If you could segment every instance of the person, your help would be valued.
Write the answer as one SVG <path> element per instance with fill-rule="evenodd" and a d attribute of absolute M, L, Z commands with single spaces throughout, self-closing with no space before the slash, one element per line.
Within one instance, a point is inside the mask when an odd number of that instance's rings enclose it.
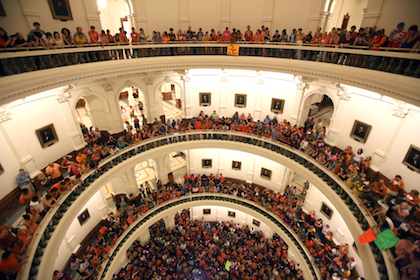
<path fill-rule="evenodd" d="M 402 22 L 397 25 L 397 31 L 390 35 L 389 38 L 389 42 L 388 47 L 393 48 L 399 48 L 402 43 L 407 35 L 406 31 L 404 31 L 405 22 Z"/>
<path fill-rule="evenodd" d="M 2 255 L 2 258 L 0 262 L 0 271 L 10 279 L 16 279 L 17 274 L 20 269 L 25 262 L 26 264 L 26 261 L 22 261 L 20 264 L 13 253 L 9 251 L 5 251 Z"/>
<path fill-rule="evenodd" d="M 280 101 L 275 101 L 275 103 L 273 107 L 273 110 L 281 110 L 282 106 L 281 107 Z"/>
<path fill-rule="evenodd" d="M 207 94 L 203 94 L 202 97 L 202 101 L 200 101 L 204 104 L 205 104 L 209 103 L 208 96 Z"/>
<path fill-rule="evenodd" d="M 228 42 L 230 41 L 231 33 L 232 32 L 230 32 L 228 27 L 226 27 L 225 31 L 223 33 L 223 40 L 224 42 Z"/>
<path fill-rule="evenodd" d="M 51 183 L 54 184 L 64 179 L 61 172 L 60 168 L 60 164 L 51 162 L 48 163 L 50 164 L 46 167 L 45 172 L 46 175 L 51 177 Z"/>
<path fill-rule="evenodd" d="M 383 179 L 379 179 L 377 183 L 376 181 L 370 184 L 371 193 L 374 197 L 378 197 L 382 199 L 386 194 L 387 192 L 387 188 L 385 184 Z"/>
<path fill-rule="evenodd" d="M 404 185 L 404 183 L 400 175 L 396 175 L 394 179 L 391 180 L 391 183 L 389 187 L 388 188 L 387 193 L 385 196 L 383 201 L 384 201 L 386 204 L 391 197 L 396 197 L 401 189 L 403 189 Z"/>
<path fill-rule="evenodd" d="M 237 105 L 244 105 L 244 100 L 242 96 L 238 96 L 237 101 Z"/>
<path fill-rule="evenodd" d="M 88 42 L 86 35 L 82 32 L 82 28 L 81 27 L 77 27 L 76 29 L 76 33 L 74 35 L 74 40 L 76 43 L 76 45 L 79 40 L 79 44 L 89 44 L 89 40 Z"/>
<path fill-rule="evenodd" d="M 33 181 L 30 177 L 28 171 L 27 173 L 24 169 L 20 169 L 18 174 L 15 179 L 18 186 L 21 190 L 26 189 L 28 189 L 32 191 L 33 192 L 35 192 L 35 189 L 32 183 Z"/>
<path fill-rule="evenodd" d="M 354 133 L 354 135 L 363 139 L 365 137 L 366 133 L 366 131 L 365 131 L 363 126 L 361 125 L 359 125 L 357 129 Z"/>
<path fill-rule="evenodd" d="M 408 157 L 406 162 L 412 166 L 417 169 L 420 169 L 420 155 L 417 153 L 416 153 L 412 156 L 410 156 Z"/>
<path fill-rule="evenodd" d="M 37 32 L 41 34 L 41 36 L 45 36 L 46 32 L 40 28 L 40 23 L 36 22 L 34 22 L 33 25 L 35 28 L 31 30 L 28 34 L 28 41 L 30 37 L 34 37 L 32 36 L 34 35 L 36 31 Z"/>
<path fill-rule="evenodd" d="M 22 193 L 19 198 L 19 202 L 22 204 L 29 204 L 32 199 L 34 196 L 34 192 L 30 190 L 26 189 L 24 189 L 23 188 Z"/>
<path fill-rule="evenodd" d="M 90 38 L 90 44 L 98 44 L 98 40 L 99 36 L 98 32 L 95 30 L 95 26 L 91 26 L 90 28 L 92 29 L 88 32 L 88 34 Z"/>

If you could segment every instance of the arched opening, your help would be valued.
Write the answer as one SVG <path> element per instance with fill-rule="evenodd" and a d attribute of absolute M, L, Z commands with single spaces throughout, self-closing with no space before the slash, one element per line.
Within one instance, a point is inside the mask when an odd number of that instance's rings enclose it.
<path fill-rule="evenodd" d="M 182 114 L 181 90 L 181 89 L 176 83 L 170 82 L 164 82 L 160 88 L 160 91 L 162 95 L 163 112 L 167 121 L 169 120 L 181 118 Z"/>
<path fill-rule="evenodd" d="M 157 179 L 158 181 L 157 175 L 156 164 L 154 160 L 150 159 L 149 160 L 141 162 L 135 166 L 134 171 L 136 182 L 139 189 L 144 195 L 146 190 L 146 186 L 149 185 L 150 189 L 157 189 Z M 144 189 L 143 191 L 142 189 L 142 185 Z"/>
<path fill-rule="evenodd" d="M 92 121 L 92 120 L 89 114 L 90 110 L 89 111 L 88 105 L 85 99 L 84 98 L 80 98 L 77 102 L 75 108 L 76 117 L 78 122 L 82 128 L 83 130 L 83 127 L 89 128 L 93 126 Z"/>
<path fill-rule="evenodd" d="M 299 126 L 312 129 L 313 133 L 317 137 L 319 133 L 324 131 L 324 126 L 326 130 L 329 128 L 334 111 L 334 105 L 332 99 L 328 95 L 319 92 L 315 92 L 306 98 L 302 108 L 300 121 Z M 326 134 L 323 134 L 324 139 Z"/>
<path fill-rule="evenodd" d="M 183 178 L 184 174 L 188 172 L 187 160 L 188 156 L 188 151 L 178 151 L 176 152 L 172 152 L 169 154 L 170 166 L 171 171 L 170 174 L 173 178 L 176 181 L 183 182 Z"/>
<path fill-rule="evenodd" d="M 109 1 L 111 0 L 97 0 L 97 5 L 100 12 L 99 16 L 101 24 L 103 30 L 109 29 L 111 34 L 116 35 L 114 34 L 119 33 L 119 28 L 123 27 L 126 32 L 128 37 L 130 34 L 131 27 L 131 22 L 127 20 L 129 15 L 132 13 L 132 6 L 131 1 L 123 0 Z M 100 29 L 96 31 L 100 33 Z"/>
<path fill-rule="evenodd" d="M 135 87 L 126 87 L 120 92 L 119 99 L 119 104 L 120 108 L 121 116 L 124 126 L 127 131 L 135 131 L 141 128 L 145 119 L 146 113 L 145 98 L 143 92 L 139 88 Z"/>

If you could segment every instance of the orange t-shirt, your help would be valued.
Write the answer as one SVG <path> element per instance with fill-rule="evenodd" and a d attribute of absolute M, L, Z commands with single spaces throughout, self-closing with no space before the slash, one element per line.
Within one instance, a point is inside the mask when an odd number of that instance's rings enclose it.
<path fill-rule="evenodd" d="M 58 163 L 54 163 L 53 166 L 53 167 L 48 166 L 45 170 L 46 173 L 49 174 L 52 172 L 51 176 L 50 174 L 49 176 L 53 179 L 57 178 L 61 176 L 60 165 Z"/>
<path fill-rule="evenodd" d="M 163 44 L 167 44 L 170 40 L 169 36 L 165 35 L 167 36 L 164 35 L 162 38 L 162 42 Z"/>
<path fill-rule="evenodd" d="M 76 160 L 78 164 L 82 164 L 82 161 L 87 158 L 87 156 L 83 154 L 80 156 L 76 156 Z"/>
<path fill-rule="evenodd" d="M 137 42 L 141 41 L 139 39 L 139 33 L 134 32 L 132 33 L 131 34 L 131 41 L 133 42 Z"/>
<path fill-rule="evenodd" d="M 27 195 L 25 195 L 22 193 L 19 198 L 20 203 L 23 204 L 29 204 L 34 195 L 34 193 L 30 190 L 29 190 Z"/>
<path fill-rule="evenodd" d="M 96 44 L 98 43 L 98 39 L 99 35 L 97 31 L 92 32 L 91 29 L 88 33 L 88 34 L 90 37 L 90 43 L 92 44 Z"/>
<path fill-rule="evenodd" d="M 9 276 L 15 275 L 19 270 L 20 268 L 19 263 L 16 258 L 14 254 L 12 252 L 12 255 L 8 258 L 10 259 L 2 259 L 0 263 L 0 271 L 4 273 Z"/>

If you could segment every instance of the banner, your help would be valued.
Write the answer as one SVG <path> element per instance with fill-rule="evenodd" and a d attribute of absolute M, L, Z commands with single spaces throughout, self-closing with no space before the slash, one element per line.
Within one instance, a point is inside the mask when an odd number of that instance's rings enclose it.
<path fill-rule="evenodd" d="M 366 232 L 359 236 L 359 239 L 360 245 L 374 241 L 376 238 L 376 237 L 372 229 L 373 228 L 369 228 Z"/>
<path fill-rule="evenodd" d="M 225 265 L 225 269 L 228 271 L 230 271 L 231 262 L 228 260 L 227 260 Z"/>
<path fill-rule="evenodd" d="M 229 44 L 228 46 L 227 44 L 227 55 L 234 55 L 238 56 L 239 54 L 239 45 L 233 45 Z"/>

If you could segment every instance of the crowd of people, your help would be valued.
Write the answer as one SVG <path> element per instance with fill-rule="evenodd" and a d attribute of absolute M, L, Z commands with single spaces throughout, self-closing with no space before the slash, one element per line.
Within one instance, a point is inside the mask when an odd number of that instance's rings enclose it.
<path fill-rule="evenodd" d="M 244 33 L 234 27 L 231 31 L 228 27 L 222 31 L 209 30 L 204 32 L 200 27 L 197 32 L 192 30 L 191 26 L 185 31 L 179 29 L 175 34 L 173 27 L 162 33 L 154 30 L 150 38 L 141 27 L 138 32 L 134 27 L 129 34 L 123 28 L 119 28 L 119 32 L 113 35 L 109 30 L 96 31 L 95 27 L 91 26 L 86 36 L 83 32 L 82 27 L 78 27 L 73 35 L 69 29 L 63 27 L 61 31 L 45 32 L 38 22 L 33 22 L 34 28 L 26 36 L 19 32 L 9 36 L 4 28 L 0 28 L 0 48 L 13 48 L 36 47 L 52 49 L 75 46 L 92 45 L 129 44 L 135 45 L 150 42 L 161 44 L 167 44 L 171 42 L 192 42 L 196 41 L 226 43 L 244 42 L 249 43 L 286 43 L 307 44 L 324 46 L 357 47 L 367 47 L 376 51 L 382 47 L 394 48 L 417 49 L 420 45 L 418 26 L 414 25 L 405 30 L 405 25 L 402 21 L 397 27 L 387 34 L 384 29 L 379 29 L 375 26 L 371 27 L 361 27 L 358 31 L 356 26 L 351 26 L 350 30 L 335 28 L 328 32 L 317 28 L 316 32 L 309 31 L 305 33 L 301 28 L 292 30 L 289 35 L 287 29 L 273 31 L 264 26 L 254 32 L 247 26 Z M 133 53 L 126 53 L 130 57 L 137 57 L 140 53 L 134 50 Z"/>
<path fill-rule="evenodd" d="M 91 169 L 98 169 L 98 164 L 101 160 L 138 141 L 167 133 L 211 129 L 238 131 L 282 142 L 305 153 L 327 167 L 347 184 L 360 199 L 360 203 L 376 220 L 381 230 L 388 228 L 394 229 L 403 238 L 416 241 L 420 236 L 420 211 L 418 207 L 420 201 L 417 190 L 405 192 L 401 176 L 395 176 L 388 188 L 383 181 L 371 182 L 367 176 L 371 157 L 365 157 L 361 148 L 354 152 L 350 146 L 342 151 L 334 151 L 324 143 L 326 129 L 321 120 L 308 119 L 302 127 L 293 126 L 286 120 L 280 121 L 267 115 L 263 121 L 254 121 L 251 115 L 235 113 L 232 117 L 219 117 L 215 111 L 209 116 L 202 111 L 198 117 L 190 120 L 170 120 L 165 124 L 155 119 L 155 123 L 144 122 L 143 126 L 130 129 L 116 140 L 112 136 L 105 140 L 97 129 L 81 127 L 88 144 L 84 150 L 80 151 L 74 159 L 71 155 L 64 156 L 60 164 L 51 162 L 39 176 L 38 181 L 44 187 L 45 195 L 42 199 L 40 192 L 36 192 L 29 174 L 21 169 L 15 180 L 22 191 L 19 201 L 26 206 L 23 229 L 4 226 L 0 228 L 2 248 L 8 250 L 3 259 L 12 258 L 11 269 L 3 269 L 0 261 L 0 271 L 11 276 L 15 275 L 21 265 L 18 260 L 26 258 L 25 251 L 40 221 L 51 208 L 57 206 L 62 193 L 70 190 L 79 184 L 81 174 Z M 315 220 L 315 213 L 310 213 L 308 222 L 306 216 L 300 216 L 303 203 L 296 198 L 297 188 L 287 188 L 283 195 L 267 189 L 263 190 L 244 185 L 226 184 L 224 176 L 220 175 L 185 175 L 185 187 L 176 184 L 165 186 L 159 183 L 157 189 L 152 191 L 151 185 L 140 186 L 140 194 L 137 198 L 132 195 L 127 199 L 117 203 L 117 213 L 109 219 L 118 223 L 112 225 L 113 230 L 106 229 L 101 244 L 102 252 L 107 252 L 107 246 L 112 246 L 118 236 L 138 217 L 154 206 L 163 202 L 189 193 L 206 192 L 228 193 L 251 199 L 277 214 L 299 234 L 314 255 L 317 264 L 325 276 L 333 274 L 338 263 L 327 258 L 332 238 L 327 226 L 322 226 L 322 220 Z M 99 263 L 86 272 L 93 276 L 100 268 Z M 103 253 L 96 258 L 107 258 Z M 104 237 L 111 233 L 113 238 Z M 304 196 L 308 186 L 303 191 Z M 399 267 L 403 274 L 403 267 Z"/>

